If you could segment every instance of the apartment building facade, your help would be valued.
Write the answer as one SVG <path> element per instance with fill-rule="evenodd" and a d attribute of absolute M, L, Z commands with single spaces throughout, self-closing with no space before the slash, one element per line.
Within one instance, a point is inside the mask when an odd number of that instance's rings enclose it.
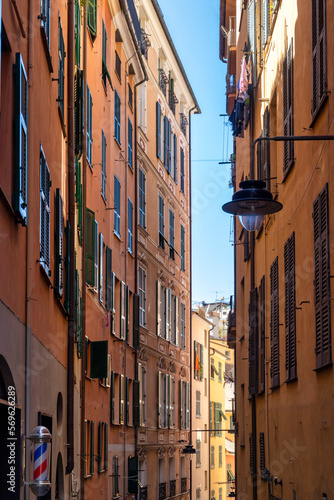
<path fill-rule="evenodd" d="M 334 41 L 329 21 L 333 6 L 331 1 L 318 2 L 254 1 L 221 2 L 221 21 L 226 29 L 232 17 L 237 35 L 221 39 L 221 56 L 230 68 L 235 67 L 234 81 L 240 84 L 232 89 L 227 86 L 227 102 L 235 143 L 235 163 L 231 166 L 235 191 L 239 189 L 239 183 L 247 178 L 263 180 L 266 188 L 283 207 L 276 215 L 265 215 L 259 228 L 248 233 L 236 218 L 234 224 L 235 254 L 235 311 L 230 317 L 229 340 L 235 348 L 236 388 L 236 494 L 239 499 L 330 498 L 334 487 L 329 461 L 332 436 L 330 408 L 333 402 L 331 321 L 331 269 L 333 265 L 331 246 L 333 223 L 331 160 L 333 153 L 331 84 L 334 74 L 330 56 Z M 259 141 L 254 156 L 254 140 L 260 137 L 276 139 Z"/>

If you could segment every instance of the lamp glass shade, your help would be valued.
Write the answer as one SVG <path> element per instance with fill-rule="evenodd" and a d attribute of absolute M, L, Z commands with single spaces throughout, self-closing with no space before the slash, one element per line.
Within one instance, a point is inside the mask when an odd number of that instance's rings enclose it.
<path fill-rule="evenodd" d="M 263 215 L 239 215 L 239 219 L 243 227 L 248 231 L 255 231 L 259 229 L 262 223 L 263 219 Z"/>

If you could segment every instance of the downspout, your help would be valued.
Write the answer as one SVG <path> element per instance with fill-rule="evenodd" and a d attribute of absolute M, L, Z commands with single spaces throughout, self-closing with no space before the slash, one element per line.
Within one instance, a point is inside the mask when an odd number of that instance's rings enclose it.
<path fill-rule="evenodd" d="M 68 0 L 68 26 L 67 49 L 67 78 L 68 100 L 68 129 L 67 133 L 68 151 L 68 190 L 69 220 L 71 232 L 70 245 L 70 259 L 71 263 L 70 272 L 70 300 L 68 330 L 68 354 L 67 387 L 67 457 L 66 474 L 70 474 L 74 467 L 74 332 L 75 328 L 74 313 L 74 293 L 75 271 L 74 267 L 75 251 L 74 237 L 75 219 L 74 180 L 74 0 Z"/>
<path fill-rule="evenodd" d="M 83 243 L 82 248 L 82 257 L 81 264 L 82 270 L 81 274 L 82 278 L 82 335 L 81 339 L 82 343 L 81 374 L 81 399 L 80 422 L 80 437 L 81 441 L 80 446 L 80 499 L 84 500 L 85 493 L 84 489 L 85 483 L 85 466 L 86 462 L 85 451 L 85 387 L 86 371 L 85 373 L 87 352 L 86 351 L 86 299 L 86 211 L 86 159 L 87 150 L 86 145 L 86 120 L 87 106 L 85 97 L 86 93 L 87 75 L 87 16 L 83 14 L 83 89 L 84 111 L 83 133 L 82 148 L 82 163 L 81 167 L 82 177 L 82 239 Z"/>
<path fill-rule="evenodd" d="M 208 406 L 209 415 L 210 417 L 210 412 L 211 390 L 210 392 L 211 384 L 210 382 L 211 378 L 210 374 L 211 366 L 210 343 L 210 339 L 211 337 L 210 333 L 214 328 L 214 324 L 208 331 L 208 396 L 209 408 Z M 208 446 L 209 470 L 208 477 L 209 475 L 209 492 L 211 492 L 211 431 L 209 430 Z M 209 417 L 209 429 L 211 429 L 211 422 Z"/>
<path fill-rule="evenodd" d="M 32 312 L 31 301 L 33 282 L 32 278 L 33 260 L 33 236 L 32 231 L 33 211 L 31 202 L 34 196 L 33 189 L 34 185 L 33 178 L 34 169 L 28 167 L 27 198 L 28 200 L 27 209 L 26 246 L 26 285 L 25 308 L 25 390 L 24 433 L 26 437 L 30 435 L 31 385 L 30 374 L 31 376 L 31 349 L 32 333 L 31 329 L 32 319 Z M 28 74 L 28 117 L 29 129 L 33 131 L 33 121 L 32 114 L 29 109 L 34 109 L 33 104 L 33 40 L 35 40 L 33 29 L 35 25 L 34 16 L 33 0 L 29 0 L 28 5 L 28 66 L 27 70 Z M 24 459 L 25 465 L 23 469 L 25 473 L 25 479 L 30 478 L 30 462 L 31 458 L 30 453 L 30 446 L 24 445 L 25 455 Z M 28 140 L 28 165 L 34 165 L 32 141 Z M 24 485 L 24 496 L 25 500 L 29 499 L 29 485 Z"/>

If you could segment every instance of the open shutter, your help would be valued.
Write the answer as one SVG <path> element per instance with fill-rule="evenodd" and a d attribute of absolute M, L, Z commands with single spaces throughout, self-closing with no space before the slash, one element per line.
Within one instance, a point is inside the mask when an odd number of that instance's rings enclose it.
<path fill-rule="evenodd" d="M 270 273 L 271 303 L 271 322 L 270 326 L 271 332 L 271 384 L 272 388 L 279 386 L 280 382 L 280 369 L 279 346 L 279 300 L 278 295 L 279 291 L 278 286 L 278 259 L 277 257 L 271 266 Z"/>
<path fill-rule="evenodd" d="M 16 215 L 23 226 L 27 226 L 27 206 L 28 200 L 27 196 L 28 158 L 28 81 L 22 57 L 20 53 L 16 53 L 15 76 L 15 163 L 14 186 L 13 202 Z"/>
<path fill-rule="evenodd" d="M 171 302 L 172 298 L 170 289 L 166 288 L 165 291 L 166 291 L 165 295 L 166 303 L 166 340 L 170 341 L 171 339 Z"/>
<path fill-rule="evenodd" d="M 312 0 L 312 115 L 315 116 L 322 104 L 327 94 L 327 52 L 326 29 L 326 0 Z"/>
<path fill-rule="evenodd" d="M 283 135 L 294 135 L 293 116 L 293 41 L 291 40 L 286 56 L 283 62 Z M 284 142 L 284 159 L 283 172 L 285 176 L 294 162 L 294 145 L 293 141 Z"/>
<path fill-rule="evenodd" d="M 108 470 L 108 424 L 106 423 L 104 423 L 104 464 L 103 466 L 104 470 Z"/>
<path fill-rule="evenodd" d="M 89 285 L 94 286 L 94 274 L 95 252 L 95 213 L 86 207 L 86 281 Z"/>
<path fill-rule="evenodd" d="M 125 421 L 126 425 L 129 425 L 130 423 L 130 381 L 128 377 L 126 377 L 125 382 L 126 380 L 125 391 L 125 400 L 126 404 L 125 413 Z"/>
<path fill-rule="evenodd" d="M 190 417 L 190 387 L 189 382 L 186 382 L 185 385 L 185 391 L 186 391 L 185 395 L 186 401 L 185 400 L 186 411 L 185 428 L 188 429 L 189 429 Z"/>
<path fill-rule="evenodd" d="M 133 384 L 133 425 L 136 427 L 140 426 L 139 425 L 140 419 L 140 400 L 139 402 L 140 381 L 135 381 L 134 379 Z"/>
<path fill-rule="evenodd" d="M 203 349 L 204 351 L 203 345 L 204 344 L 200 344 L 200 380 L 203 381 L 204 363 L 204 356 Z"/>
<path fill-rule="evenodd" d="M 251 0 L 248 7 L 247 20 L 248 40 L 248 44 L 249 52 L 251 52 L 252 68 L 252 84 L 255 88 L 257 81 L 257 28 L 256 30 L 257 25 L 256 20 L 256 0 Z"/>
<path fill-rule="evenodd" d="M 184 429 L 184 420 L 183 401 L 183 382 L 181 379 L 179 382 L 179 402 L 180 420 L 180 429 Z"/>
<path fill-rule="evenodd" d="M 125 283 L 121 281 L 120 284 L 120 338 L 124 340 L 125 338 L 125 333 L 126 327 L 125 329 L 126 317 L 126 311 L 125 290 Z"/>
<path fill-rule="evenodd" d="M 77 66 L 80 67 L 80 50 L 81 44 L 80 40 L 81 28 L 81 14 L 79 0 L 76 0 L 75 3 L 75 57 L 76 55 L 75 60 Z"/>
<path fill-rule="evenodd" d="M 90 473 L 91 475 L 94 474 L 94 466 L 95 458 L 94 454 L 95 444 L 95 422 L 93 421 L 91 421 L 91 425 L 90 426 L 91 430 L 90 443 Z"/>
<path fill-rule="evenodd" d="M 270 28 L 270 0 L 262 0 L 262 46 L 264 47 L 268 41 L 269 32 Z"/>
<path fill-rule="evenodd" d="M 162 400 L 161 402 L 162 392 L 161 394 L 162 380 L 163 374 L 159 371 L 158 371 L 157 390 L 158 410 L 158 428 L 161 428 L 162 422 Z"/>
<path fill-rule="evenodd" d="M 161 331 L 162 322 L 161 324 L 162 317 L 161 319 L 161 297 L 162 289 L 161 282 L 159 281 L 157 281 L 157 299 L 156 303 L 157 307 L 157 336 L 161 336 L 162 332 Z"/>
<path fill-rule="evenodd" d="M 84 89 L 83 76 L 83 70 L 77 70 L 76 75 L 75 73 L 74 92 L 75 110 L 74 117 L 75 139 L 75 154 L 79 159 L 82 153 L 83 140 L 84 118 L 84 104 L 83 93 Z"/>
<path fill-rule="evenodd" d="M 257 393 L 258 383 L 258 320 L 258 292 L 257 288 L 250 291 L 249 316 L 249 350 L 248 354 L 249 362 L 249 394 L 253 395 Z"/>
<path fill-rule="evenodd" d="M 315 201 L 313 207 L 314 231 L 314 249 L 315 271 L 315 278 L 314 282 L 315 294 L 316 336 L 316 368 L 324 366 L 331 362 L 331 338 L 330 315 L 330 279 L 329 256 L 329 233 L 328 210 L 328 185 L 326 184 L 324 188 Z"/>
<path fill-rule="evenodd" d="M 296 309 L 295 296 L 295 255 L 294 232 L 284 245 L 284 261 L 285 283 L 285 335 L 286 357 L 286 361 L 285 365 L 286 371 L 286 379 L 289 380 L 296 378 L 297 374 L 296 367 L 296 324 L 295 313 Z"/>
<path fill-rule="evenodd" d="M 173 136 L 173 145 L 174 151 L 173 151 L 174 169 L 174 180 L 177 185 L 178 181 L 177 166 L 177 137 L 175 133 Z"/>
<path fill-rule="evenodd" d="M 198 378 L 198 371 L 197 367 L 199 360 L 198 361 L 197 346 L 198 344 L 196 340 L 194 340 L 194 377 L 196 381 Z"/>
<path fill-rule="evenodd" d="M 130 309 L 130 292 L 128 284 L 125 289 L 125 313 L 126 311 L 125 320 L 125 338 L 128 343 L 129 341 L 129 337 Z"/>
<path fill-rule="evenodd" d="M 90 0 L 87 4 L 87 24 L 90 31 L 94 39 L 96 37 L 97 31 L 97 0 Z"/>
<path fill-rule="evenodd" d="M 102 447 L 103 429 L 103 423 L 101 422 L 99 422 L 98 427 L 98 454 L 97 452 L 98 458 L 97 456 L 98 462 L 98 472 L 101 473 L 102 471 Z"/>
<path fill-rule="evenodd" d="M 157 157 L 161 158 L 161 107 L 159 102 L 156 102 L 156 153 Z"/>
<path fill-rule="evenodd" d="M 63 228 L 64 224 L 63 213 L 63 201 L 60 192 L 59 187 L 56 190 L 56 215 L 55 246 L 55 267 L 56 265 L 55 274 L 55 292 L 58 298 L 62 298 L 63 294 Z"/>
<path fill-rule="evenodd" d="M 71 234 L 70 225 L 69 221 L 67 221 L 65 231 L 66 247 L 65 270 L 65 294 L 64 307 L 67 313 L 69 313 L 70 293 L 70 271 L 71 267 L 70 256 L 70 242 Z"/>
<path fill-rule="evenodd" d="M 136 293 L 133 296 L 133 347 L 137 349 L 138 347 L 139 349 L 139 297 Z"/>
<path fill-rule="evenodd" d="M 263 393 L 265 389 L 265 276 L 263 276 L 261 280 L 259 289 L 260 301 L 260 392 Z"/>
<path fill-rule="evenodd" d="M 112 272 L 112 295 L 111 310 L 112 314 L 111 329 L 111 334 L 115 335 L 115 326 L 116 300 L 116 294 L 115 296 L 116 290 L 116 279 L 115 274 L 116 273 Z"/>
<path fill-rule="evenodd" d="M 125 382 L 124 377 L 123 375 L 119 375 L 119 424 L 123 424 L 124 422 L 124 409 L 125 405 L 124 396 L 124 386 Z"/>

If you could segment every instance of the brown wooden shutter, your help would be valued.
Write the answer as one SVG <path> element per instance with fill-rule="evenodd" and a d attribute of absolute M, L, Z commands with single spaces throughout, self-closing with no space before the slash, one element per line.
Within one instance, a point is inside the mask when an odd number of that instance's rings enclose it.
<path fill-rule="evenodd" d="M 257 393 L 258 383 L 258 292 L 257 288 L 250 291 L 249 316 L 249 351 L 248 355 L 249 361 L 249 394 L 252 395 Z"/>
<path fill-rule="evenodd" d="M 251 433 L 249 433 L 249 443 L 250 461 L 250 471 L 251 475 L 255 474 L 256 472 L 256 457 L 254 453 L 255 447 L 254 448 L 253 438 L 253 434 Z"/>
<path fill-rule="evenodd" d="M 279 307 L 278 284 L 278 258 L 276 258 L 271 267 L 270 271 L 270 275 L 271 305 L 271 322 L 270 326 L 271 330 L 271 382 L 272 388 L 278 387 L 280 383 L 280 369 L 279 346 Z"/>
<path fill-rule="evenodd" d="M 329 234 L 328 211 L 328 185 L 326 184 L 324 188 L 315 201 L 313 207 L 314 231 L 314 249 L 315 271 L 315 278 L 314 282 L 315 294 L 316 348 L 315 347 L 316 357 L 316 369 L 331 363 L 331 339 L 330 316 L 330 279 L 329 256 Z"/>
<path fill-rule="evenodd" d="M 263 276 L 261 280 L 259 289 L 260 301 L 260 393 L 264 392 L 265 388 L 265 276 Z"/>
<path fill-rule="evenodd" d="M 284 245 L 284 260 L 285 282 L 285 333 L 286 355 L 286 379 L 289 380 L 296 378 L 297 374 L 296 359 L 296 319 L 295 314 L 296 310 L 295 287 L 295 235 L 293 233 Z"/>
<path fill-rule="evenodd" d="M 262 149 L 263 151 L 262 155 L 263 165 L 263 179 L 266 180 L 267 188 L 270 191 L 270 141 L 263 141 L 263 145 Z M 267 106 L 264 113 L 263 118 L 263 137 L 270 137 L 270 117 L 269 106 Z"/>
<path fill-rule="evenodd" d="M 327 54 L 326 31 L 326 0 L 312 0 L 312 116 L 314 117 L 320 108 L 327 94 Z"/>
<path fill-rule="evenodd" d="M 265 447 L 264 438 L 264 434 L 262 431 L 259 435 L 260 454 L 260 470 L 262 475 L 266 467 L 265 466 Z"/>
<path fill-rule="evenodd" d="M 286 56 L 283 62 L 283 135 L 294 135 L 293 114 L 293 41 L 291 40 Z M 284 160 L 283 171 L 285 177 L 294 162 L 294 145 L 293 141 L 286 141 L 284 144 Z"/>

